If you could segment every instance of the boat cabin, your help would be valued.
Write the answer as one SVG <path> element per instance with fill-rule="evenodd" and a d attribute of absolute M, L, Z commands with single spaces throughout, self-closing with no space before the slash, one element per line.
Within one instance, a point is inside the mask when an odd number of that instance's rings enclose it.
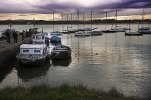
<path fill-rule="evenodd" d="M 32 40 L 34 44 L 45 44 L 45 40 L 47 36 L 46 37 L 46 33 L 38 33 L 40 34 L 35 34 L 32 36 Z"/>
<path fill-rule="evenodd" d="M 47 50 L 46 45 L 42 44 L 22 44 L 20 47 L 20 54 L 31 55 L 43 55 L 47 53 L 46 50 Z"/>

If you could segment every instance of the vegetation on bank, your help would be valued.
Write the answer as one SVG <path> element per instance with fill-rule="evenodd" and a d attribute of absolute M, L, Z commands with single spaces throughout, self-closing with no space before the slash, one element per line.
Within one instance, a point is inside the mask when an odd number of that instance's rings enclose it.
<path fill-rule="evenodd" d="M 127 97 L 123 95 L 123 94 L 119 92 L 114 88 L 110 89 L 108 92 L 100 91 L 100 90 L 98 91 L 86 88 L 86 87 L 80 85 L 78 86 L 71 86 L 64 84 L 64 85 L 57 87 L 50 87 L 45 85 L 37 86 L 30 88 L 19 87 L 15 88 L 8 88 L 10 87 L 1 90 L 0 93 L 0 100 L 141 100 L 141 99 L 134 97 Z"/>
<path fill-rule="evenodd" d="M 0 20 L 0 24 L 3 25 L 11 25 L 9 24 L 14 25 L 12 24 L 16 25 L 14 24 L 23 25 L 30 25 L 37 24 L 35 25 L 48 24 L 99 24 L 114 23 L 122 23 L 120 24 L 127 23 L 125 24 L 130 23 L 141 23 L 139 22 L 147 23 L 151 23 L 151 19 L 147 19 L 142 21 L 143 20 L 136 20 L 138 19 L 134 20 L 117 20 L 113 19 L 103 20 L 98 19 L 100 20 L 91 20 L 93 21 L 89 20 L 85 21 L 79 20 L 80 21 L 74 20 L 70 21 L 72 20 L 66 21 L 53 21 L 39 20 Z"/>

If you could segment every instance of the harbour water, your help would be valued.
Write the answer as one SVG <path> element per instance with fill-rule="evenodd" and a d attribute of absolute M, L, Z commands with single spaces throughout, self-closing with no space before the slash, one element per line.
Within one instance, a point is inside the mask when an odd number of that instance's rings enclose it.
<path fill-rule="evenodd" d="M 64 61 L 57 60 L 51 61 L 42 66 L 37 67 L 25 68 L 20 66 L 15 62 L 9 65 L 8 69 L 0 69 L 0 89 L 8 86 L 14 86 L 14 87 L 19 85 L 28 87 L 36 85 L 45 84 L 52 86 L 60 85 L 63 83 L 67 83 L 72 85 L 76 85 L 81 84 L 90 88 L 101 89 L 106 91 L 111 88 L 114 87 L 121 91 L 126 95 L 130 95 L 137 96 L 146 97 L 150 96 L 151 90 L 151 35 L 135 36 L 130 37 L 121 32 L 117 33 L 106 33 L 101 36 L 83 37 L 75 37 L 74 34 L 63 34 L 63 44 L 70 46 L 72 50 L 72 58 L 68 60 L 62 60 Z M 15 25 L 11 26 L 17 30 L 25 30 L 34 27 L 31 25 Z M 35 25 L 40 29 L 42 29 L 47 32 L 51 32 L 53 25 Z M 77 28 L 77 25 L 62 25 L 55 25 L 55 30 L 58 31 L 65 30 L 67 26 L 72 26 L 73 28 Z M 102 25 L 94 25 L 91 27 L 96 27 L 99 28 L 96 30 L 101 30 L 105 28 L 105 25 L 101 24 Z M 138 27 L 138 24 L 131 25 L 132 31 L 136 31 Z M 1 25 L 0 30 L 6 29 L 9 26 Z M 84 25 L 84 27 L 90 27 L 92 25 Z M 126 24 L 122 24 L 122 26 L 127 26 Z M 108 28 L 112 27 L 108 24 Z M 83 25 L 78 26 L 83 28 Z"/>

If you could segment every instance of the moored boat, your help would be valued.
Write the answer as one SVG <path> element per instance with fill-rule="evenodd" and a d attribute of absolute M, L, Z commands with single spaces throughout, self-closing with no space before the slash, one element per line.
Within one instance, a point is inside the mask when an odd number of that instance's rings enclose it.
<path fill-rule="evenodd" d="M 54 47 L 51 52 L 51 58 L 54 59 L 66 59 L 71 58 L 71 48 L 67 46 L 63 45 L 59 45 L 59 46 Z"/>
<path fill-rule="evenodd" d="M 137 32 L 125 32 L 125 36 L 142 36 L 144 34 Z"/>
<path fill-rule="evenodd" d="M 95 36 L 102 35 L 102 31 L 91 31 L 89 32 L 91 36 Z"/>
<path fill-rule="evenodd" d="M 50 56 L 48 50 L 47 52 L 47 48 L 45 44 L 23 44 L 20 46 L 20 50 L 19 54 L 16 55 L 16 57 L 18 61 L 21 65 L 30 64 L 35 64 L 37 65 L 42 64 L 47 61 Z"/>
<path fill-rule="evenodd" d="M 112 29 L 108 29 L 110 30 L 102 30 L 103 33 L 115 33 L 116 31 Z"/>
<path fill-rule="evenodd" d="M 76 31 L 75 36 L 90 36 L 90 33 L 85 31 L 78 31 L 80 32 L 77 32 Z"/>
<path fill-rule="evenodd" d="M 144 34 L 151 34 L 151 28 L 147 27 L 141 27 L 143 28 L 139 28 L 138 32 Z"/>

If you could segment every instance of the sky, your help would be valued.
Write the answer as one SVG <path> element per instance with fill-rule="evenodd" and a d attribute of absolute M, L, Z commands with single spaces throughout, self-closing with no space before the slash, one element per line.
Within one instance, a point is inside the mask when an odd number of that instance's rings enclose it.
<path fill-rule="evenodd" d="M 108 11 L 108 14 L 109 18 L 114 18 L 115 14 L 115 10 L 118 10 L 118 19 L 140 19 L 144 9 L 145 11 L 145 18 L 147 19 L 151 19 L 151 0 L 1 0 L 0 3 L 0 18 L 1 20 L 5 20 L 12 19 L 10 20 L 19 19 L 17 20 L 24 19 L 28 19 L 33 20 L 31 19 L 42 20 L 52 20 L 52 16 L 53 10 L 55 13 L 55 20 L 61 20 L 62 18 L 62 13 L 64 13 L 64 20 L 66 20 L 67 18 L 66 19 L 67 15 L 69 17 L 68 19 L 70 19 L 72 13 L 73 20 L 76 20 L 77 18 L 77 9 L 79 10 L 80 14 L 80 18 L 81 20 L 84 12 L 84 15 L 85 19 L 89 19 L 90 15 L 91 9 L 93 9 L 93 18 L 98 19 L 103 19 L 105 15 L 105 12 Z"/>

